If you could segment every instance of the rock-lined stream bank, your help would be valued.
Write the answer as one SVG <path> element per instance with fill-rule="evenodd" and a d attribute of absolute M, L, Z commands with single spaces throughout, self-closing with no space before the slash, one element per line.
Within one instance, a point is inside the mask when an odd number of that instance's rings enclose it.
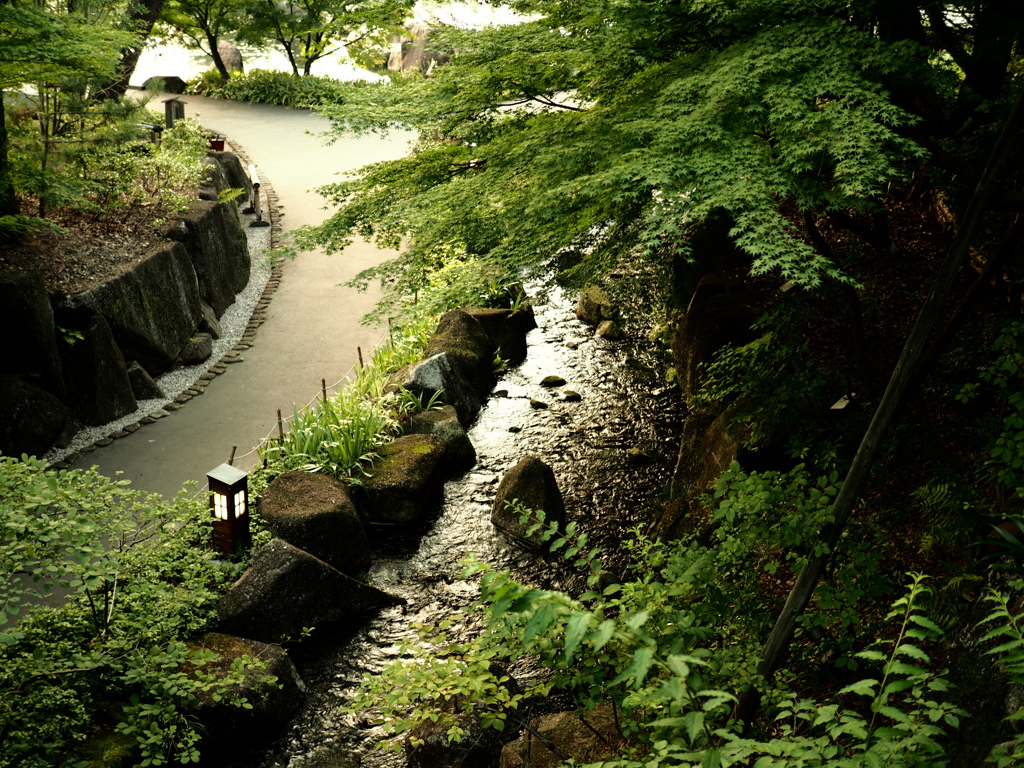
<path fill-rule="evenodd" d="M 652 506 L 671 480 L 684 408 L 674 392 L 665 392 L 655 349 L 644 339 L 609 342 L 593 336 L 593 330 L 576 319 L 571 301 L 557 289 L 535 307 L 538 328 L 529 333 L 527 361 L 502 376 L 469 434 L 478 455 L 474 468 L 445 485 L 441 510 L 429 522 L 415 528 L 379 527 L 371 531 L 373 562 L 368 579 L 376 587 L 407 600 L 407 605 L 381 610 L 352 634 L 322 639 L 315 651 L 296 649 L 292 654 L 307 685 L 307 700 L 277 742 L 263 751 L 234 754 L 237 768 L 396 766 L 404 764 L 402 755 L 372 749 L 384 734 L 366 719 L 343 713 L 365 674 L 374 674 L 396 657 L 398 644 L 416 622 L 433 623 L 460 611 L 475 595 L 474 585 L 459 581 L 460 563 L 469 552 L 496 566 L 511 569 L 518 577 L 540 585 L 573 589 L 576 578 L 555 560 L 538 558 L 510 543 L 490 522 L 491 507 L 500 478 L 525 455 L 537 456 L 552 467 L 563 493 L 568 516 L 589 532 L 592 541 L 608 550 L 607 564 L 616 567 L 624 559 L 620 543 L 630 527 L 650 523 Z M 565 385 L 541 386 L 541 380 L 552 375 L 565 379 Z"/>

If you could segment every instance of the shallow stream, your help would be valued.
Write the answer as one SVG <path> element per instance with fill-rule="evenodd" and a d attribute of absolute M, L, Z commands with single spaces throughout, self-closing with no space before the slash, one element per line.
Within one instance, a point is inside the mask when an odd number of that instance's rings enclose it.
<path fill-rule="evenodd" d="M 313 660 L 295 657 L 308 690 L 306 702 L 276 743 L 257 754 L 239 755 L 238 768 L 397 768 L 406 762 L 400 753 L 373 749 L 385 736 L 367 717 L 344 712 L 364 675 L 375 674 L 397 656 L 399 640 L 412 635 L 409 626 L 415 622 L 435 623 L 460 611 L 475 597 L 475 585 L 459 579 L 463 558 L 471 552 L 500 569 L 510 569 L 517 578 L 543 587 L 575 590 L 580 580 L 556 559 L 542 559 L 517 548 L 495 530 L 489 520 L 493 495 L 503 474 L 525 455 L 534 455 L 551 465 L 563 494 L 568 516 L 590 535 L 590 544 L 605 548 L 604 566 L 621 570 L 624 554 L 620 544 L 630 528 L 650 522 L 652 509 L 671 477 L 684 410 L 675 391 L 665 391 L 655 345 L 640 338 L 611 343 L 594 337 L 591 329 L 577 321 L 569 298 L 554 288 L 542 304 L 534 303 L 538 327 L 528 335 L 529 355 L 523 364 L 503 375 L 469 434 L 479 458 L 475 468 L 446 484 L 440 513 L 420 530 L 379 529 L 374 532 L 374 562 L 369 575 L 372 584 L 408 600 L 407 605 L 378 612 L 353 634 L 335 637 Z M 547 389 L 539 384 L 548 374 L 565 378 L 565 386 Z M 580 394 L 579 402 L 566 401 L 567 390 Z M 532 407 L 531 399 L 547 404 L 547 408 Z"/>

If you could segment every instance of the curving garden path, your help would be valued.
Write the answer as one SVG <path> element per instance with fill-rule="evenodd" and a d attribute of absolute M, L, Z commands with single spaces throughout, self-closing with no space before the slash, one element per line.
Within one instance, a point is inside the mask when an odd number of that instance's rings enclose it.
<path fill-rule="evenodd" d="M 295 262 L 284 262 L 282 279 L 259 330 L 255 345 L 242 353 L 243 363 L 231 365 L 183 408 L 79 459 L 72 467 L 98 466 L 103 475 L 120 471 L 137 488 L 172 496 L 190 479 L 205 485 L 206 472 L 229 458 L 233 444 L 238 446 L 236 465 L 249 469 L 258 459 L 250 450 L 275 427 L 277 408 L 288 416 L 294 403 L 308 403 L 320 390 L 321 378 L 332 384 L 345 375 L 357 360 L 357 347 L 366 354 L 381 337 L 382 329 L 362 327 L 360 320 L 379 298 L 373 290 L 364 294 L 340 285 L 362 270 L 395 255 L 358 241 L 341 254 L 329 257 L 319 252 L 303 253 Z M 312 190 L 337 179 L 337 174 L 374 162 L 405 155 L 411 135 L 343 137 L 328 147 L 319 135 L 328 129 L 328 121 L 305 110 L 186 96 L 186 115 L 197 116 L 207 129 L 221 133 L 244 150 L 275 190 L 285 232 L 300 225 L 318 223 L 328 216 L 323 199 Z"/>

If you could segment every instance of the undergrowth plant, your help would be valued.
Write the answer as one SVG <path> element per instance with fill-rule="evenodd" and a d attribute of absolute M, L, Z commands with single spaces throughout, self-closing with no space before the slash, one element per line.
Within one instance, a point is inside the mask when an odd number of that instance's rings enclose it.
<path fill-rule="evenodd" d="M 186 210 L 205 174 L 202 160 L 208 150 L 204 131 L 194 119 L 177 120 L 174 128 L 163 132 L 161 143 L 153 143 L 139 126 L 140 121 L 158 124 L 164 120 L 131 99 L 122 104 L 111 100 L 95 103 L 85 101 L 66 112 L 56 112 L 41 138 L 38 117 L 31 101 L 12 110 L 10 122 L 11 161 L 19 194 L 34 201 L 39 217 L 58 217 L 69 209 L 100 221 L 141 226 L 156 224 Z M 46 102 L 40 94 L 39 104 Z"/>
<path fill-rule="evenodd" d="M 1001 421 L 999 435 L 991 449 L 987 465 L 989 477 L 1001 492 L 1024 499 L 1024 389 L 1024 321 L 1015 320 L 1008 322 L 996 339 L 993 347 L 998 353 L 994 361 L 980 371 L 980 381 L 964 386 L 956 399 L 965 404 L 975 399 L 984 387 L 994 395 L 998 417 Z"/>
<path fill-rule="evenodd" d="M 449 741 L 459 742 L 466 733 L 460 715 L 477 709 L 485 714 L 480 724 L 502 730 L 510 712 L 557 689 L 568 692 L 582 709 L 609 701 L 620 716 L 622 749 L 597 764 L 605 768 L 657 768 L 661 766 L 930 766 L 945 766 L 943 739 L 956 729 L 963 713 L 944 698 L 948 683 L 929 655 L 942 630 L 921 612 L 920 602 L 928 590 L 926 577 L 915 573 L 877 630 L 874 646 L 850 651 L 865 671 L 862 679 L 812 696 L 794 671 L 780 673 L 771 684 L 756 675 L 758 621 L 746 613 L 760 587 L 750 575 L 750 564 L 766 557 L 761 545 L 767 538 L 770 550 L 807 547 L 817 526 L 805 526 L 802 515 L 777 514 L 774 524 L 759 521 L 772 505 L 758 510 L 749 497 L 767 495 L 827 519 L 836 479 L 830 475 L 811 482 L 801 470 L 781 479 L 746 476 L 734 470 L 722 486 L 714 533 L 719 545 L 651 540 L 636 532 L 626 545 L 633 553 L 630 577 L 602 588 L 600 549 L 588 547 L 587 535 L 571 523 L 562 527 L 544 522 L 544 515 L 514 503 L 529 536 L 539 532 L 550 548 L 587 573 L 588 590 L 578 596 L 532 587 L 471 558 L 463 575 L 479 579 L 480 596 L 470 609 L 468 625 L 481 628 L 472 641 L 452 642 L 453 622 L 420 629 L 419 639 L 402 649 L 406 657 L 366 682 L 353 707 L 377 711 L 386 730 L 399 734 L 426 720 L 447 724 Z M 501 687 L 492 662 L 513 663 L 525 657 L 548 670 L 548 675 L 515 697 Z M 738 696 L 753 685 L 763 692 L 764 717 L 746 728 L 732 716 Z M 778 566 L 788 559 L 773 555 Z M 746 563 L 745 579 L 737 570 Z"/>
<path fill-rule="evenodd" d="M 436 316 L 424 315 L 395 330 L 371 355 L 369 364 L 356 369 L 337 394 L 294 411 L 288 429 L 283 436 L 275 437 L 260 447 L 259 453 L 266 467 L 256 480 L 252 492 L 259 494 L 270 476 L 295 469 L 325 473 L 336 478 L 357 481 L 377 457 L 376 449 L 400 434 L 400 420 L 411 414 L 435 406 L 436 398 L 426 400 L 405 390 L 385 392 L 390 376 L 400 368 L 419 359 L 429 338 L 429 331 L 436 323 Z"/>
<path fill-rule="evenodd" d="M 235 566 L 216 561 L 208 555 L 209 515 L 203 504 L 184 491 L 173 502 L 127 488 L 127 482 L 104 478 L 95 471 L 49 471 L 41 461 L 0 456 L 0 569 L 10 577 L 0 582 L 0 767 L 48 768 L 76 752 L 90 733 L 101 702 L 124 702 L 113 722 L 127 738 L 142 765 L 197 761 L 199 733 L 192 713 L 200 696 L 231 699 L 240 707 L 250 704 L 230 691 L 248 674 L 272 683 L 258 660 L 242 659 L 222 678 L 206 671 L 214 655 L 188 647 L 187 639 L 210 624 L 219 592 L 238 575 Z"/>
<path fill-rule="evenodd" d="M 300 76 L 283 72 L 255 69 L 244 72 L 232 71 L 227 81 L 223 83 L 217 69 L 205 72 L 189 82 L 187 92 L 223 99 L 297 107 L 313 107 L 325 105 L 340 105 L 344 103 L 350 86 L 331 77 L 310 75 Z"/>
<path fill-rule="evenodd" d="M 700 388 L 694 397 L 694 407 L 708 409 L 716 413 L 729 410 L 733 422 L 748 426 L 743 442 L 749 446 L 759 446 L 775 435 L 789 435 L 796 455 L 813 442 L 807 431 L 813 421 L 806 418 L 809 408 L 813 413 L 822 407 L 827 376 L 813 358 L 804 332 L 809 316 L 808 307 L 789 301 L 758 317 L 751 331 L 757 337 L 745 344 L 724 346 L 702 370 Z"/>

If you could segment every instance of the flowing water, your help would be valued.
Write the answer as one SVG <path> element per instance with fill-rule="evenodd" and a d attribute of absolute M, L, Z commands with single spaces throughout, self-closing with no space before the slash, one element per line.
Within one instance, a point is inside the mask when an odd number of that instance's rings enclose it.
<path fill-rule="evenodd" d="M 320 648 L 314 659 L 295 658 L 309 690 L 305 704 L 272 748 L 239 760 L 237 765 L 252 768 L 396 767 L 405 764 L 402 755 L 372 749 L 385 735 L 364 716 L 344 713 L 362 677 L 376 673 L 398 655 L 397 643 L 413 634 L 408 627 L 415 622 L 435 623 L 462 610 L 475 597 L 475 586 L 459 579 L 462 560 L 469 553 L 532 584 L 549 588 L 579 589 L 580 577 L 555 558 L 542 559 L 516 547 L 495 530 L 489 520 L 493 495 L 503 474 L 525 455 L 534 455 L 551 465 L 564 496 L 568 516 L 590 535 L 590 544 L 604 547 L 606 567 L 623 568 L 622 540 L 629 528 L 648 523 L 658 495 L 670 481 L 683 411 L 676 392 L 664 389 L 655 347 L 642 338 L 610 343 L 597 338 L 575 318 L 571 302 L 556 288 L 535 309 L 538 326 L 528 337 L 529 351 L 525 362 L 502 377 L 469 434 L 479 456 L 475 468 L 446 484 L 440 513 L 420 530 L 380 529 L 373 532 L 375 556 L 370 575 L 371 584 L 408 600 L 407 605 L 381 611 L 349 635 L 332 638 L 328 650 Z M 547 390 L 538 383 L 547 375 L 560 375 L 568 384 Z M 565 401 L 566 390 L 580 394 L 579 402 Z M 545 410 L 532 407 L 531 398 L 549 405 Z"/>

